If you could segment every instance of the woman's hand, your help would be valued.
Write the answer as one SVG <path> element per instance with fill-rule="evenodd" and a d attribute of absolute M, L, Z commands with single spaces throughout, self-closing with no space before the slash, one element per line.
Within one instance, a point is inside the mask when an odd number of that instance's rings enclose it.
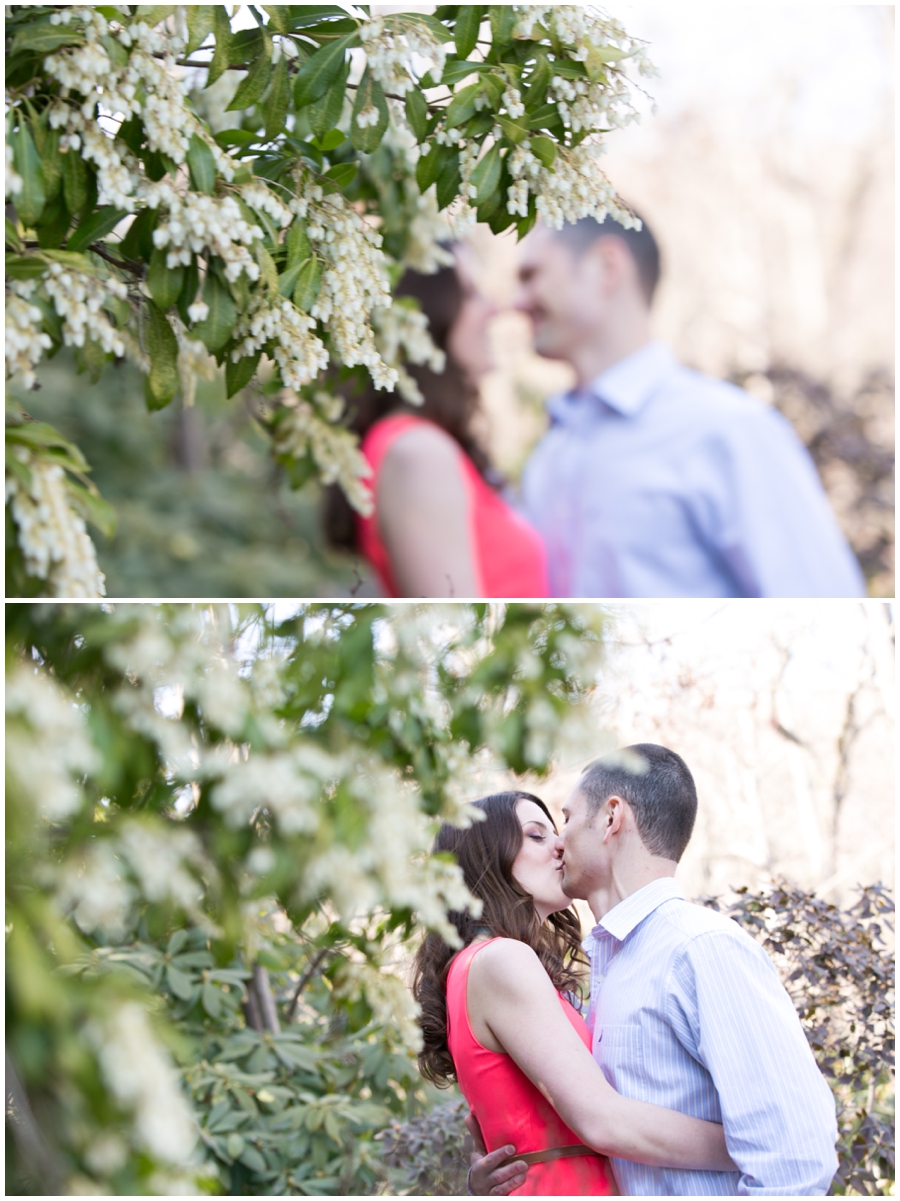
<path fill-rule="evenodd" d="M 386 454 L 377 480 L 376 509 L 379 530 L 400 595 L 410 597 L 480 597 L 483 591 L 478 575 L 470 528 L 470 500 L 461 462 L 461 450 L 450 436 L 431 424 L 419 424 L 398 436 Z"/>
<path fill-rule="evenodd" d="M 497 939 L 478 953 L 469 969 L 467 1001 L 473 1034 L 487 1046 L 507 1052 L 575 1133 L 588 1146 L 601 1153 L 657 1166 L 722 1171 L 737 1170 L 726 1149 L 723 1126 L 622 1096 L 612 1088 L 563 1011 L 555 989 L 532 948 L 514 939 Z"/>

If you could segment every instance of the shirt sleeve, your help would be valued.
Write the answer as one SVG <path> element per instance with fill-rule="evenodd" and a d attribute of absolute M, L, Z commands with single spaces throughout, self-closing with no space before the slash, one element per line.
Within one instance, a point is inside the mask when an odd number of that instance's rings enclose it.
<path fill-rule="evenodd" d="M 780 413 L 754 404 L 730 418 L 728 426 L 697 450 L 705 459 L 703 475 L 709 480 L 708 466 L 713 465 L 714 482 L 695 514 L 708 539 L 737 582 L 741 595 L 752 597 L 853 597 L 866 595 L 865 582 L 857 562 L 838 525 L 809 454 L 789 422 Z"/>
<path fill-rule="evenodd" d="M 837 1168 L 835 1106 L 831 1090 L 820 1073 L 792 1003 L 763 949 L 739 931 L 712 931 L 695 937 L 673 962 L 668 1015 L 676 1035 L 709 1072 L 719 1097 L 728 1150 L 740 1170 L 738 1196 L 826 1195 Z"/>

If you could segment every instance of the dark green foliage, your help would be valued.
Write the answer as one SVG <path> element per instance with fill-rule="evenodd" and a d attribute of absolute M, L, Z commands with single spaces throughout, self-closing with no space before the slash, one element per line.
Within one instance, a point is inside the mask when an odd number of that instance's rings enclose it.
<path fill-rule="evenodd" d="M 50 422 L 74 443 L 91 448 L 92 479 L 119 516 L 114 537 L 96 537 L 97 553 L 110 596 L 300 596 L 368 594 L 354 563 L 325 551 L 319 529 L 317 487 L 294 493 L 272 461 L 269 442 L 248 405 L 226 406 L 222 381 L 199 381 L 196 407 L 184 413 L 172 406 L 160 413 L 147 413 L 143 397 L 143 377 L 126 363 L 89 389 L 76 374 L 67 352 L 37 369 L 42 390 L 27 394 L 31 415 Z"/>
<path fill-rule="evenodd" d="M 818 1064 L 836 1096 L 839 1131 L 839 1168 L 832 1187 L 833 1195 L 886 1195 L 893 1192 L 894 1166 L 893 1122 L 894 1118 L 893 1070 L 894 1066 L 893 958 L 889 950 L 894 904 L 887 889 L 879 884 L 858 889 L 858 899 L 844 910 L 797 886 L 783 882 L 757 893 L 743 887 L 727 903 L 711 897 L 703 902 L 738 922 L 764 946 L 776 965 L 797 1010 Z"/>
<path fill-rule="evenodd" d="M 395 1119 L 379 1137 L 383 1140 L 385 1162 L 389 1169 L 389 1182 L 398 1195 L 441 1196 L 460 1196 L 465 1195 L 470 1141 L 464 1122 L 469 1107 L 463 1098 L 436 1105 L 427 1113 L 406 1123 L 401 1123 Z"/>

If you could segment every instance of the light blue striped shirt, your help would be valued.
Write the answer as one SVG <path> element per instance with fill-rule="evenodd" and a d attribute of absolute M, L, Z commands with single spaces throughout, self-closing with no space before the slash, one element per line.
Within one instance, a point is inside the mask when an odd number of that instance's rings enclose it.
<path fill-rule="evenodd" d="M 645 886 L 608 911 L 583 944 L 591 960 L 591 998 L 588 1016 L 596 1059 L 610 1083 L 622 1094 L 724 1124 L 728 1150 L 741 1172 L 725 1173 L 653 1167 L 621 1159 L 611 1160 L 622 1194 L 658 1196 L 679 1195 L 825 1195 L 837 1168 L 835 1106 L 829 1086 L 820 1074 L 792 1003 L 765 951 L 732 920 L 687 900 L 675 879 L 664 877 Z"/>
<path fill-rule="evenodd" d="M 551 595 L 559 597 L 849 597 L 866 595 L 862 573 L 835 520 L 809 454 L 785 417 L 740 389 L 683 367 L 664 343 L 652 342 L 611 366 L 585 387 L 547 402 L 552 424 L 533 452 L 522 475 L 523 512 L 546 542 Z"/>

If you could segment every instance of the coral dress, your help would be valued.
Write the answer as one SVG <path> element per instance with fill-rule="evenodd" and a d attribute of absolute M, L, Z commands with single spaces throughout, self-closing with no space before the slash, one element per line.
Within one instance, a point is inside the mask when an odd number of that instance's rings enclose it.
<path fill-rule="evenodd" d="M 548 580 L 544 547 L 540 535 L 487 484 L 463 450 L 459 448 L 460 469 L 469 499 L 468 511 L 470 536 L 482 596 L 507 598 L 547 597 Z M 417 424 L 435 424 L 413 414 L 398 414 L 381 419 L 370 428 L 363 439 L 361 448 L 373 471 L 372 489 L 376 496 L 379 475 L 384 458 L 398 437 Z M 358 517 L 359 547 L 381 576 L 387 595 L 399 596 L 391 570 L 388 555 L 379 533 L 376 513 L 369 517 Z"/>
<path fill-rule="evenodd" d="M 447 979 L 448 1044 L 456 1069 L 459 1086 L 480 1126 L 488 1152 L 509 1143 L 521 1154 L 580 1144 L 578 1136 L 564 1123 L 548 1101 L 508 1055 L 487 1049 L 476 1040 L 469 1023 L 466 999 L 468 974 L 471 960 L 491 940 L 470 944 L 456 955 L 451 964 Z M 510 1195 L 564 1196 L 569 1195 L 617 1195 L 608 1161 L 585 1148 L 586 1155 L 536 1163 L 528 1167 L 525 1184 Z M 590 1035 L 579 1013 L 560 995 L 560 1005 L 586 1046 L 590 1049 Z"/>

